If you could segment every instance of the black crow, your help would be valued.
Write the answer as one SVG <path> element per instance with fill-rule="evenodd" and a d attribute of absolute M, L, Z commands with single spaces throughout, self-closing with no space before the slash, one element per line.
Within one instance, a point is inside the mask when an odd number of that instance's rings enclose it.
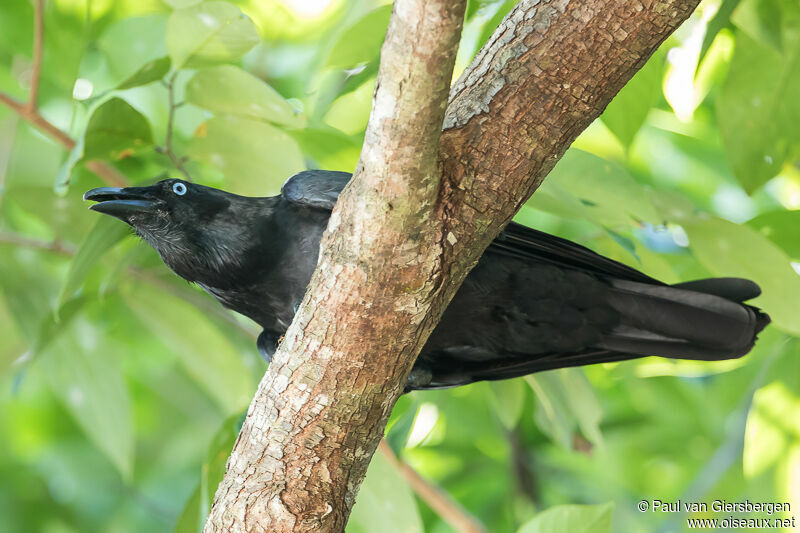
<path fill-rule="evenodd" d="M 630 359 L 648 355 L 683 359 L 716 360 L 740 357 L 750 351 L 759 332 L 770 322 L 767 314 L 743 302 L 761 293 L 753 281 L 731 278 L 707 279 L 668 286 L 634 269 L 597 254 L 577 244 L 512 222 L 492 243 L 466 279 L 423 348 L 405 390 L 458 386 L 481 380 L 504 379 L 549 369 Z M 256 344 L 268 362 L 291 321 L 317 263 L 319 242 L 339 193 L 351 177 L 350 173 L 315 170 L 297 173 L 284 184 L 280 195 L 272 197 L 246 197 L 176 179 L 167 179 L 149 187 L 99 188 L 87 192 L 83 198 L 98 202 L 90 208 L 123 220 L 156 249 L 165 263 L 179 276 L 202 287 L 227 307 L 248 317 L 264 328 Z"/>

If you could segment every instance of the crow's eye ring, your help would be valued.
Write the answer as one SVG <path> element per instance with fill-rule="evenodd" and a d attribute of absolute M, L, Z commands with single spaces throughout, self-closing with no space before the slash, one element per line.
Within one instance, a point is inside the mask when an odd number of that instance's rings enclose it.
<path fill-rule="evenodd" d="M 181 182 L 177 182 L 173 184 L 172 189 L 174 193 L 181 196 L 186 194 L 187 190 L 187 188 L 185 184 Z"/>

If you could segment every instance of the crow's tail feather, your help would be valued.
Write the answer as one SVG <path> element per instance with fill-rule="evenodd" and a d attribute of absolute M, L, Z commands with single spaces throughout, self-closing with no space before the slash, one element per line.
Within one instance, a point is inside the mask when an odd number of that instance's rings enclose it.
<path fill-rule="evenodd" d="M 605 336 L 598 347 L 617 352 L 696 360 L 717 360 L 741 357 L 752 349 L 758 333 L 770 322 L 769 317 L 757 308 L 740 302 L 757 296 L 760 291 L 756 284 L 748 280 L 733 278 L 718 278 L 691 282 L 670 286 L 661 286 L 629 281 L 613 281 L 610 303 L 621 315 L 621 325 Z"/>
<path fill-rule="evenodd" d="M 752 349 L 758 334 L 770 321 L 770 317 L 759 309 L 741 302 L 759 296 L 760 290 L 752 281 L 736 278 L 718 278 L 688 282 L 670 286 L 636 281 L 612 280 L 609 303 L 621 314 L 621 324 L 609 333 L 593 348 L 577 354 L 552 354 L 525 359 L 524 354 L 514 354 L 508 358 L 477 364 L 420 388 L 441 388 L 455 386 L 475 381 L 507 379 L 545 370 L 620 361 L 649 356 L 696 360 L 721 360 L 741 357 Z"/>

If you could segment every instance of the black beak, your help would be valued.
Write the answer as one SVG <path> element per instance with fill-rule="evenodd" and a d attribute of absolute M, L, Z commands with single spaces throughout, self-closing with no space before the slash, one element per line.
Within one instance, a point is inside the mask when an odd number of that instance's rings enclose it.
<path fill-rule="evenodd" d="M 146 214 L 152 214 L 155 210 L 157 201 L 149 187 L 132 187 L 124 188 L 103 187 L 90 190 L 84 194 L 82 199 L 99 202 L 89 207 L 91 210 L 110 215 L 127 222 L 135 215 Z"/>

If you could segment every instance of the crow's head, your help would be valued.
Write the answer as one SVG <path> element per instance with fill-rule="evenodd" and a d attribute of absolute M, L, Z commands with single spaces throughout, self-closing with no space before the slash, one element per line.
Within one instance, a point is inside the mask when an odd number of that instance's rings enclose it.
<path fill-rule="evenodd" d="M 258 237 L 255 233 L 262 217 L 269 216 L 270 206 L 268 198 L 249 198 L 176 179 L 168 179 L 146 187 L 111 188 L 107 187 L 93 189 L 84 194 L 84 199 L 98 202 L 89 209 L 120 219 L 133 227 L 137 233 L 156 249 L 166 264 L 185 279 L 213 286 L 222 284 L 232 277 L 248 257 Z"/>

